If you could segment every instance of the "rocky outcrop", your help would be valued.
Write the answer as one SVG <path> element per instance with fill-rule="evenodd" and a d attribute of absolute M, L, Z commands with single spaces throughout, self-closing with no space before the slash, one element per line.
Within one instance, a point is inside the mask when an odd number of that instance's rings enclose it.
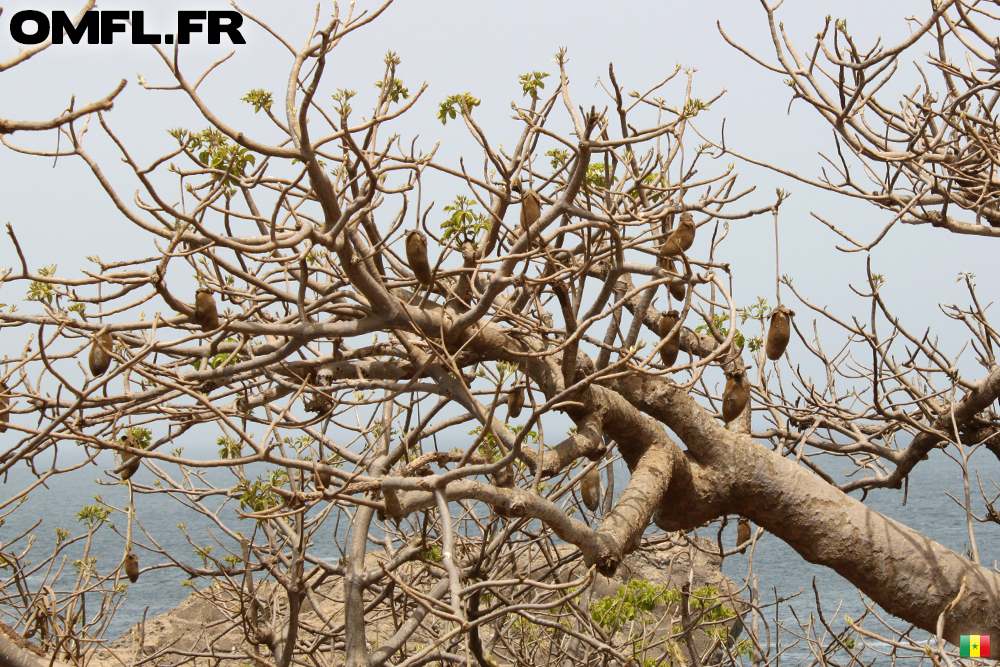
<path fill-rule="evenodd" d="M 202 591 L 194 594 L 172 610 L 135 624 L 120 637 L 96 654 L 89 667 L 103 667 L 120 666 L 119 659 L 127 664 L 153 658 L 152 663 L 172 664 L 178 661 L 178 653 L 189 654 L 230 654 L 233 658 L 229 662 L 240 665 L 248 660 L 242 651 L 244 639 L 242 631 L 229 622 L 216 605 L 209 601 Z"/>
<path fill-rule="evenodd" d="M 727 643 L 731 648 L 743 629 L 739 617 L 747 609 L 736 585 L 722 574 L 716 545 L 705 538 L 693 543 L 649 545 L 627 557 L 612 578 L 597 576 L 582 604 L 591 610 L 605 598 L 613 598 L 632 581 L 644 581 L 664 592 L 674 592 L 660 596 L 652 610 L 608 632 L 613 643 L 628 644 L 630 633 L 643 632 L 647 658 L 662 659 L 681 652 L 686 660 L 689 654 L 687 640 L 669 640 L 670 635 L 684 624 L 676 598 L 679 590 L 688 583 L 690 591 L 704 591 L 708 585 L 718 592 L 718 602 L 737 614 L 713 623 L 703 620 L 690 634 L 698 654 L 721 656 Z M 94 656 L 89 667 L 113 667 L 145 661 L 149 664 L 171 665 L 193 658 L 195 664 L 216 667 L 238 667 L 254 661 L 247 656 L 259 651 L 269 659 L 265 648 L 258 648 L 248 641 L 241 626 L 231 619 L 240 619 L 240 603 L 233 594 L 210 587 L 193 593 L 187 600 L 169 612 L 138 622 L 120 637 Z M 300 621 L 306 635 L 318 628 L 333 629 L 342 623 L 342 588 L 339 580 L 319 586 L 313 597 L 319 609 L 306 602 Z M 564 558 L 571 558 L 576 548 L 566 545 L 544 559 L 540 554 L 529 567 L 517 568 L 531 578 L 551 576 L 554 567 L 558 569 L 557 579 L 568 582 L 586 573 L 578 559 L 573 568 L 558 568 Z M 369 643 L 376 647 L 393 633 L 392 619 L 384 619 L 369 626 Z M 494 655 L 500 664 L 510 662 L 492 639 L 492 631 L 484 628 L 483 641 L 495 647 Z M 377 568 L 385 555 L 380 552 L 370 552 L 366 568 Z M 272 585 L 259 588 L 258 596 L 281 592 Z M 424 623 L 433 631 L 434 620 L 428 616 Z M 418 562 L 404 567 L 425 568 L 426 564 Z"/>
<path fill-rule="evenodd" d="M 670 659 L 678 650 L 684 657 L 684 664 L 692 664 L 687 638 L 669 639 L 685 623 L 676 597 L 686 586 L 696 597 L 690 606 L 693 610 L 688 622 L 695 627 L 690 633 L 693 645 L 700 658 L 699 664 L 711 664 L 720 662 L 728 647 L 732 651 L 744 629 L 741 617 L 749 610 L 745 599 L 739 595 L 740 587 L 723 575 L 717 543 L 705 538 L 701 538 L 688 545 L 661 544 L 637 551 L 626 557 L 613 578 L 598 576 L 592 588 L 591 605 L 610 596 L 618 596 L 619 591 L 631 581 L 643 581 L 671 592 L 658 600 L 654 610 L 645 615 L 641 624 L 647 648 L 645 659 L 654 658 L 659 665 L 666 658 L 665 664 L 681 663 Z M 713 589 L 717 594 L 700 597 L 697 593 Z M 623 627 L 617 637 L 620 641 L 631 628 Z M 699 611 L 707 612 L 699 619 Z"/>

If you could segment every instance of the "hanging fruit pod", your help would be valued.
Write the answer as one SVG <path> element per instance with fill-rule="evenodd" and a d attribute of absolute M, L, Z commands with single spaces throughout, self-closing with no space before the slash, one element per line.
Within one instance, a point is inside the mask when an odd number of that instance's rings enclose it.
<path fill-rule="evenodd" d="M 415 229 L 408 232 L 406 238 L 405 245 L 407 260 L 410 268 L 414 275 L 421 284 L 428 285 L 432 284 L 433 278 L 428 258 L 427 243 L 425 233 Z"/>
<path fill-rule="evenodd" d="M 112 360 L 111 352 L 113 347 L 113 339 L 111 333 L 107 331 L 103 331 L 93 338 L 88 360 L 91 373 L 95 377 L 103 375 L 108 369 Z"/>
<path fill-rule="evenodd" d="M 0 382 L 0 433 L 3 433 L 7 431 L 9 415 L 8 414 L 11 408 L 9 390 L 5 382 Z"/>
<path fill-rule="evenodd" d="M 194 322 L 200 326 L 205 331 L 211 331 L 219 328 L 219 317 L 216 303 L 211 291 L 205 288 L 201 288 L 196 291 L 195 310 Z"/>
<path fill-rule="evenodd" d="M 750 387 L 745 375 L 741 370 L 726 374 L 728 379 L 723 396 L 722 415 L 723 419 L 727 424 L 735 420 L 745 409 L 749 401 Z"/>
<path fill-rule="evenodd" d="M 679 327 L 675 333 L 668 338 L 668 336 L 680 320 L 678 311 L 674 310 L 670 310 L 662 314 L 658 323 L 659 335 L 666 341 L 661 348 L 661 357 L 663 365 L 669 368 L 675 364 L 679 352 L 680 332 Z"/>
<path fill-rule="evenodd" d="M 779 306 L 770 313 L 770 324 L 767 336 L 766 347 L 766 352 L 767 358 L 773 361 L 779 360 L 783 355 L 789 341 L 791 329 L 790 322 L 795 313 L 783 306 Z"/>
<path fill-rule="evenodd" d="M 525 401 L 524 388 L 522 387 L 516 387 L 508 392 L 507 399 L 507 406 L 508 410 L 507 415 L 507 419 L 517 418 L 521 412 Z"/>
<path fill-rule="evenodd" d="M 138 557 L 130 551 L 125 558 L 124 566 L 125 572 L 131 583 L 136 583 L 139 575 Z"/>
<path fill-rule="evenodd" d="M 140 457 L 131 455 L 125 461 L 126 467 L 121 471 L 120 476 L 121 480 L 125 481 L 129 479 L 138 471 L 141 461 Z M 130 432 L 120 438 L 120 443 L 125 446 L 136 449 L 142 449 L 143 447 L 137 438 Z"/>
<path fill-rule="evenodd" d="M 739 553 L 745 553 L 747 548 L 745 544 L 749 542 L 751 538 L 751 531 L 749 521 L 746 517 L 740 517 L 738 524 L 737 535 L 737 547 L 742 547 Z"/>
<path fill-rule="evenodd" d="M 691 248 L 695 239 L 696 231 L 696 225 L 690 212 L 683 212 L 680 217 L 679 226 L 673 230 L 660 248 L 659 253 L 661 257 L 667 258 L 679 255 L 685 252 Z"/>
<path fill-rule="evenodd" d="M 600 476 L 598 470 L 595 468 L 583 476 L 581 483 L 581 493 L 582 499 L 587 509 L 593 512 L 598 509 L 600 502 L 601 489 L 600 488 Z"/>
<path fill-rule="evenodd" d="M 668 283 L 668 291 L 673 299 L 683 302 L 686 297 L 686 284 L 675 281 Z M 657 261 L 659 268 L 670 273 L 680 276 L 683 272 L 676 270 L 674 260 L 669 258 L 659 257 Z"/>

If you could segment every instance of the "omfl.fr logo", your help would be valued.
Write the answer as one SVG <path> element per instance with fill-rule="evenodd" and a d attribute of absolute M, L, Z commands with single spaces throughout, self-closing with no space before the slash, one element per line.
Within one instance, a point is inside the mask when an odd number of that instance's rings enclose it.
<path fill-rule="evenodd" d="M 960 657 L 983 657 L 987 658 L 991 656 L 991 646 L 990 635 L 961 635 L 960 640 Z"/>
<path fill-rule="evenodd" d="M 85 38 L 87 44 L 113 45 L 116 33 L 127 33 L 131 22 L 131 44 L 174 44 L 175 36 L 178 44 L 189 44 L 194 33 L 206 33 L 208 44 L 220 44 L 224 34 L 232 44 L 246 44 L 245 40 L 240 31 L 244 17 L 236 10 L 182 10 L 177 12 L 176 34 L 147 33 L 143 10 L 88 10 L 77 24 L 63 11 L 55 10 L 48 13 L 34 9 L 16 12 L 10 19 L 10 33 L 15 42 L 24 45 L 38 45 L 51 37 L 53 44 L 62 44 L 67 40 L 73 44 L 78 44 Z"/>

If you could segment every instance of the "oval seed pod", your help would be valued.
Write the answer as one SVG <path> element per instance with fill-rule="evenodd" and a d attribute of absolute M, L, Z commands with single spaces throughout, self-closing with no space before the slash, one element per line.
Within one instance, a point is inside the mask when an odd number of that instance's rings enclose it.
<path fill-rule="evenodd" d="M 135 583 L 139 576 L 138 558 L 130 551 L 125 558 L 124 566 L 125 572 L 131 583 Z"/>
<path fill-rule="evenodd" d="M 195 313 L 194 321 L 205 331 L 210 331 L 219 328 L 219 318 L 215 300 L 210 290 L 203 288 L 196 290 Z"/>
<path fill-rule="evenodd" d="M 132 456 L 127 462 L 128 466 L 121 472 L 120 477 L 123 482 L 129 479 L 137 472 L 140 465 L 140 461 L 139 457 Z"/>
<path fill-rule="evenodd" d="M 8 415 L 10 408 L 10 399 L 9 390 L 7 386 L 4 382 L 0 382 L 0 433 L 6 432 L 8 427 Z"/>
<path fill-rule="evenodd" d="M 686 285 L 678 282 L 668 283 L 668 290 L 672 298 L 678 301 L 684 301 L 686 296 Z M 658 266 L 664 270 L 677 275 L 681 275 L 675 267 L 674 260 L 668 258 L 660 257 L 657 262 Z"/>
<path fill-rule="evenodd" d="M 680 330 L 679 328 L 667 341 L 661 348 L 661 356 L 662 362 L 667 368 L 672 367 L 675 363 L 679 352 Z M 659 333 L 662 339 L 666 339 L 669 333 L 679 321 L 679 313 L 674 309 L 662 314 L 658 324 Z"/>
<path fill-rule="evenodd" d="M 537 193 L 528 187 L 524 187 L 519 180 L 515 180 L 512 184 L 511 188 L 513 192 L 520 194 L 521 203 L 520 220 L 520 232 L 524 234 L 530 234 L 530 228 L 539 218 L 541 214 L 541 200 Z M 538 244 L 534 238 L 529 238 L 529 247 L 533 248 Z"/>
<path fill-rule="evenodd" d="M 507 409 L 508 407 L 507 419 L 516 418 L 520 415 L 524 404 L 525 396 L 523 387 L 518 387 L 509 391 L 507 397 Z"/>
<path fill-rule="evenodd" d="M 737 547 L 746 544 L 751 538 L 751 532 L 749 522 L 745 517 L 741 517 L 738 522 L 737 535 Z M 744 546 L 739 553 L 745 553 L 747 547 Z"/>
<path fill-rule="evenodd" d="M 678 227 L 672 231 L 667 239 L 660 248 L 660 255 L 663 257 L 669 257 L 678 255 L 690 249 L 694 242 L 696 231 L 696 226 L 693 220 L 693 215 L 689 212 L 685 212 L 681 214 Z"/>
<path fill-rule="evenodd" d="M 96 377 L 104 374 L 108 369 L 112 360 L 111 352 L 113 347 L 113 339 L 110 332 L 105 331 L 94 336 L 92 343 L 88 361 L 91 373 Z"/>
<path fill-rule="evenodd" d="M 540 205 L 540 198 L 537 193 L 530 189 L 524 189 L 522 193 L 521 200 L 522 206 L 520 216 L 520 223 L 523 232 L 527 233 L 532 225 L 539 219 L 541 214 Z"/>
<path fill-rule="evenodd" d="M 593 512 L 597 510 L 600 504 L 600 497 L 601 493 L 600 484 L 600 475 L 596 468 L 585 474 L 581 481 L 581 493 L 582 499 L 587 509 Z"/>
<path fill-rule="evenodd" d="M 682 283 L 671 282 L 668 289 L 670 294 L 676 301 L 683 302 L 686 297 L 686 285 Z"/>
<path fill-rule="evenodd" d="M 750 389 L 749 384 L 743 372 L 735 372 L 737 373 L 727 374 L 728 380 L 723 397 L 722 413 L 723 419 L 727 424 L 733 421 L 744 411 L 748 403 L 750 394 Z"/>
<path fill-rule="evenodd" d="M 795 314 L 783 306 L 779 306 L 770 315 L 771 320 L 767 336 L 766 347 L 766 352 L 767 358 L 773 361 L 779 360 L 782 356 L 790 339 L 790 318 Z"/>
<path fill-rule="evenodd" d="M 128 480 L 138 469 L 141 463 L 139 456 L 130 456 L 125 462 L 127 467 L 121 471 L 120 476 L 122 481 Z M 120 438 L 120 442 L 125 446 L 137 449 L 141 449 L 142 447 L 138 440 L 131 432 Z"/>
<path fill-rule="evenodd" d="M 332 475 L 328 473 L 320 471 L 317 471 L 313 476 L 313 482 L 316 489 L 319 490 L 330 487 L 332 483 L 333 479 Z M 322 463 L 327 464 L 327 461 Z"/>
<path fill-rule="evenodd" d="M 428 258 L 426 235 L 419 230 L 415 229 L 407 232 L 405 245 L 407 261 L 411 270 L 414 274 L 416 278 L 421 284 L 428 285 L 433 284 L 433 278 Z"/>

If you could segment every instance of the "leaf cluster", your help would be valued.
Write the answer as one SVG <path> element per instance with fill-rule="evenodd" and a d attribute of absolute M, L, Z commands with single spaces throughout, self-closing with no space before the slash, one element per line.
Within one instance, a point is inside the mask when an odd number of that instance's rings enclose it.
<path fill-rule="evenodd" d="M 248 166 L 255 165 L 256 156 L 247 149 L 227 141 L 225 133 L 213 128 L 208 128 L 199 133 L 190 133 L 183 128 L 170 130 L 169 133 L 196 156 L 198 161 L 208 169 L 224 171 L 225 175 L 216 175 L 215 179 L 221 179 L 226 187 L 236 187 L 238 178 L 243 178 Z"/>
<path fill-rule="evenodd" d="M 267 471 L 266 475 L 258 476 L 255 481 L 244 480 L 237 486 L 238 498 L 241 509 L 253 512 L 260 512 L 280 504 L 282 498 L 272 489 L 284 487 L 288 482 L 288 475 L 286 471 L 272 469 Z"/>
<path fill-rule="evenodd" d="M 596 623 L 611 634 L 616 634 L 623 624 L 652 613 L 659 602 L 675 602 L 680 600 L 679 591 L 669 589 L 664 585 L 654 585 L 644 580 L 632 579 L 627 585 L 620 587 L 615 595 L 605 597 L 591 607 L 591 616 Z"/>
<path fill-rule="evenodd" d="M 252 89 L 240 100 L 253 105 L 255 114 L 262 109 L 269 113 L 272 103 L 272 93 L 259 89 Z"/>
<path fill-rule="evenodd" d="M 399 103 L 400 98 L 405 99 L 409 98 L 409 90 L 404 86 L 402 81 L 396 78 L 392 78 L 388 85 L 382 81 L 377 81 L 374 85 L 381 90 L 385 87 L 385 97 L 394 103 Z"/>
<path fill-rule="evenodd" d="M 445 125 L 448 119 L 455 119 L 458 113 L 465 115 L 470 115 L 473 108 L 480 105 L 481 101 L 473 96 L 468 92 L 450 96 L 443 102 L 439 104 L 439 109 L 436 117 Z"/>
<path fill-rule="evenodd" d="M 474 241 L 480 231 L 489 229 L 490 225 L 486 218 L 485 214 L 472 210 L 476 205 L 476 201 L 463 195 L 459 195 L 452 204 L 444 207 L 444 211 L 451 212 L 451 216 L 440 225 L 444 232 L 442 239 L 446 243 L 454 238 L 458 238 L 461 242 Z"/>
<path fill-rule="evenodd" d="M 26 300 L 33 301 L 43 301 L 52 306 L 53 300 L 57 296 L 51 284 L 41 281 L 33 281 L 29 283 L 29 288 L 26 296 Z M 55 274 L 57 266 L 53 265 L 38 269 L 38 275 L 45 277 L 49 277 Z"/>
<path fill-rule="evenodd" d="M 729 329 L 723 325 L 729 320 L 729 313 L 718 313 L 713 316 L 713 323 L 716 331 L 724 338 L 728 337 Z M 742 350 L 745 343 L 744 335 L 737 330 L 734 336 L 734 343 L 738 349 Z M 709 334 L 710 330 L 707 324 L 703 324 L 695 328 L 696 333 L 702 333 Z"/>
<path fill-rule="evenodd" d="M 524 95 L 529 96 L 533 99 L 537 99 L 538 95 L 538 90 L 544 89 L 544 84 L 543 79 L 549 76 L 547 72 L 532 71 L 518 76 L 519 82 L 521 83 Z"/>

